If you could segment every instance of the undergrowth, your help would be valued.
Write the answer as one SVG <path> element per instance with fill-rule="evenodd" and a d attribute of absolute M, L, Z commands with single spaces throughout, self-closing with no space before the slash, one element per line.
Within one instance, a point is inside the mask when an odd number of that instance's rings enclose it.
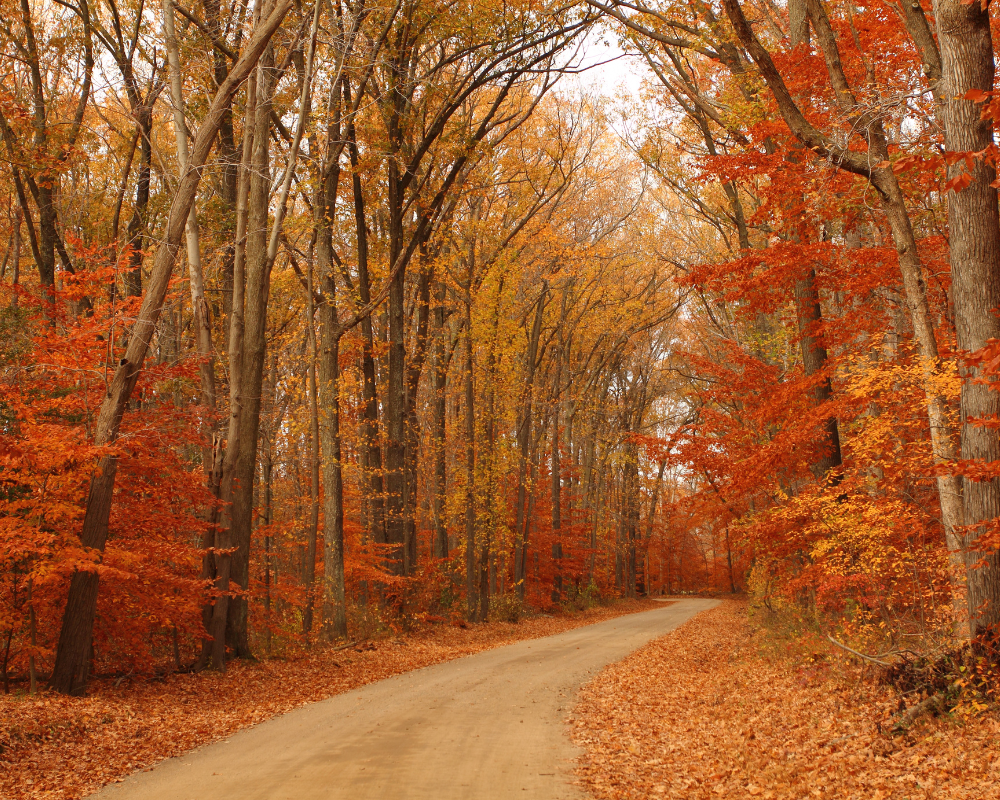
<path fill-rule="evenodd" d="M 755 638 L 760 655 L 772 659 L 788 659 L 811 672 L 837 672 L 841 678 L 851 682 L 869 682 L 892 689 L 899 701 L 893 732 L 904 733 L 921 715 L 949 713 L 964 717 L 1000 707 L 1000 631 L 989 631 L 960 646 L 950 642 L 936 629 L 926 631 L 925 635 L 909 634 L 911 638 L 906 647 L 899 646 L 900 634 L 879 628 L 860 632 L 850 618 L 842 615 L 820 613 L 807 607 L 789 603 L 778 606 L 751 603 L 748 612 L 752 624 L 758 634 Z"/>

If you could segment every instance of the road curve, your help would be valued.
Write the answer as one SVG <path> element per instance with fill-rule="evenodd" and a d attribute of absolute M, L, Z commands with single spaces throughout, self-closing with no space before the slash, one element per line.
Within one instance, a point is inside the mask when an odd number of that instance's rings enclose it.
<path fill-rule="evenodd" d="M 564 722 L 580 686 L 601 669 L 719 602 L 705 599 L 685 599 L 658 609 L 621 617 L 541 639 L 528 640 L 396 676 L 296 710 L 136 774 L 91 796 L 97 800 L 343 800 L 577 800 L 585 796 L 571 784 L 572 760 L 578 752 L 568 738 Z"/>

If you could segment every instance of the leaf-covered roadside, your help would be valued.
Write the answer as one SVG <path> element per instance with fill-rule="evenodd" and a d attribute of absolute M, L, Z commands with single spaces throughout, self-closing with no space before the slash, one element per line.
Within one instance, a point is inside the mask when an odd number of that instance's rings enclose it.
<path fill-rule="evenodd" d="M 256 665 L 234 662 L 227 673 L 175 673 L 156 681 L 96 682 L 88 698 L 74 698 L 50 694 L 35 698 L 23 696 L 0 696 L 0 796 L 6 800 L 71 800 L 85 795 L 128 774 L 310 702 L 316 701 L 387 677 L 525 639 L 537 638 L 658 606 L 650 600 L 624 601 L 570 615 L 533 617 L 516 624 L 492 622 L 462 628 L 449 625 L 427 626 L 395 639 L 365 643 L 345 649 L 318 650 L 296 661 L 266 661 Z"/>
<path fill-rule="evenodd" d="M 800 660 L 764 655 L 760 647 L 762 633 L 751 630 L 745 604 L 729 600 L 607 669 L 583 690 L 571 724 L 574 741 L 585 749 L 577 773 L 593 796 L 601 800 L 658 797 L 700 799 L 756 797 L 789 799 L 828 797 L 843 800 L 917 800 L 994 797 L 1000 784 L 1000 759 L 995 745 L 1000 739 L 1000 721 L 994 710 L 969 718 L 922 718 L 904 737 L 886 735 L 899 700 L 887 689 L 862 680 L 847 663 L 828 659 L 806 664 Z"/>

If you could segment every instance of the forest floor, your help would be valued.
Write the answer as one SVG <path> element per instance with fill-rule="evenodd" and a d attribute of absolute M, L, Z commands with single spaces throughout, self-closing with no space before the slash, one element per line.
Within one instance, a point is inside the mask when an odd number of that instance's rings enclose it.
<path fill-rule="evenodd" d="M 427 625 L 408 633 L 343 649 L 319 648 L 295 660 L 269 660 L 254 664 L 233 663 L 226 673 L 172 673 L 155 680 L 94 681 L 87 698 L 72 698 L 53 694 L 0 696 L 0 798 L 7 800 L 68 800 L 81 797 L 133 772 L 301 706 L 408 671 L 528 639 L 536 639 L 627 614 L 663 606 L 653 600 L 619 602 L 571 614 L 534 616 L 517 623 L 494 622 L 460 627 L 448 624 Z"/>
<path fill-rule="evenodd" d="M 584 750 L 576 773 L 584 788 L 601 800 L 616 800 L 663 797 L 690 800 L 751 797 L 787 800 L 826 797 L 841 800 L 941 800 L 953 798 L 984 800 L 1000 796 L 1000 716 L 995 708 L 975 714 L 920 718 L 903 736 L 890 734 L 900 698 L 847 660 L 831 653 L 805 653 L 750 622 L 745 603 L 730 600 L 690 621 L 609 668 L 583 689 L 571 723 L 572 738 Z"/>

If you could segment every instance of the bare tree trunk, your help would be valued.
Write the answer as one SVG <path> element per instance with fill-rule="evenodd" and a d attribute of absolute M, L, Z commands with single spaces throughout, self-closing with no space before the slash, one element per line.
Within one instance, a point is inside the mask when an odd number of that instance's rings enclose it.
<path fill-rule="evenodd" d="M 560 427 L 560 408 L 562 349 L 555 353 L 556 362 L 553 395 L 552 429 L 551 440 L 551 524 L 553 536 L 552 551 L 554 570 L 552 601 L 557 604 L 562 598 L 562 582 L 561 501 Z"/>
<path fill-rule="evenodd" d="M 306 591 L 306 604 L 302 614 L 302 632 L 308 644 L 313 630 L 313 615 L 316 604 L 316 548 L 319 531 L 319 492 L 320 454 L 319 411 L 318 389 L 316 382 L 316 366 L 319 355 L 319 346 L 316 340 L 316 308 L 315 271 L 313 267 L 314 256 L 318 248 L 313 246 L 310 251 L 306 275 L 306 339 L 308 363 L 307 368 L 306 398 L 309 405 L 309 518 L 306 530 L 306 550 L 302 573 L 302 578 Z M 299 80 L 299 92 L 303 99 L 303 106 L 300 110 L 300 116 L 308 114 L 311 109 L 311 96 L 305 84 L 309 80 L 306 65 L 299 52 L 292 57 Z M 327 222 L 326 185 L 322 185 L 316 189 L 324 194 L 321 199 L 323 224 Z M 326 256 L 323 260 L 323 269 L 329 273 L 332 269 L 332 259 Z M 332 97 L 339 99 L 339 86 L 335 85 L 331 93 Z"/>
<path fill-rule="evenodd" d="M 446 286 L 443 282 L 438 285 L 434 312 L 436 332 L 434 355 L 433 414 L 434 478 L 433 512 L 435 528 L 435 558 L 446 559 L 449 554 L 448 533 L 445 508 L 447 485 L 446 442 L 446 393 L 449 362 L 453 349 L 449 347 L 445 337 L 450 333 L 445 323 Z"/>
<path fill-rule="evenodd" d="M 541 294 L 536 302 L 535 314 L 529 338 L 524 368 L 525 374 L 525 387 L 518 422 L 517 435 L 518 457 L 518 479 L 516 501 L 514 540 L 514 581 L 518 597 L 523 600 L 525 595 L 527 551 L 528 546 L 527 527 L 528 463 L 532 429 L 534 390 L 534 377 L 537 365 L 538 351 L 548 287 L 546 283 Z"/>
<path fill-rule="evenodd" d="M 310 419 L 310 510 L 307 534 L 307 544 L 305 568 L 306 602 L 303 617 L 303 632 L 308 638 L 313 626 L 313 613 L 315 602 L 315 579 L 318 531 L 319 523 L 320 445 L 317 373 L 318 348 L 316 339 L 313 279 L 313 269 L 310 263 L 308 273 L 307 300 L 307 334 L 309 343 L 308 396 Z"/>
<path fill-rule="evenodd" d="M 624 503 L 624 492 L 622 488 L 624 481 L 624 475 L 622 478 L 616 481 L 617 495 L 617 505 L 618 511 L 616 523 L 615 562 L 615 587 L 618 592 L 622 592 L 626 586 L 626 509 Z"/>
<path fill-rule="evenodd" d="M 151 146 L 152 124 L 152 107 L 142 106 L 136 114 L 136 122 L 139 135 L 140 160 L 136 186 L 136 193 L 132 216 L 127 229 L 127 236 L 129 251 L 128 267 L 125 279 L 125 290 L 126 296 L 140 297 L 142 293 L 143 236 L 150 193 L 150 175 L 152 150 Z"/>
<path fill-rule="evenodd" d="M 727 526 L 725 530 L 728 574 L 730 585 L 730 592 L 735 595 L 736 591 L 735 583 L 733 561 L 732 554 L 732 549 L 730 539 L 729 527 Z"/>
<path fill-rule="evenodd" d="M 406 378 L 404 404 L 404 514 L 404 573 L 410 575 L 415 570 L 417 562 L 417 471 L 420 437 L 419 420 L 415 410 L 420 379 L 426 358 L 429 321 L 431 268 L 427 264 L 427 251 L 422 247 L 422 264 L 418 280 L 416 302 L 415 351 L 406 366 L 405 373 Z"/>
<path fill-rule="evenodd" d="M 225 111 L 220 127 L 217 148 L 219 169 L 221 173 L 219 183 L 219 194 L 227 213 L 223 216 L 227 221 L 235 219 L 238 188 L 238 157 L 231 107 Z M 235 240 L 228 243 L 223 252 L 221 262 L 222 316 L 228 320 L 232 312 L 232 303 L 235 267 Z M 221 22 L 219 0 L 202 0 L 207 26 L 217 41 L 225 41 L 226 28 Z M 213 78 L 216 85 L 221 85 L 228 73 L 228 64 L 226 55 L 218 46 L 213 51 Z M 230 234 L 231 230 L 227 225 L 226 232 Z"/>
<path fill-rule="evenodd" d="M 647 543 L 652 539 L 656 513 L 665 470 L 667 463 L 666 458 L 663 458 L 660 463 L 656 480 L 651 494 L 649 511 L 647 519 L 645 539 Z"/>
<path fill-rule="evenodd" d="M 479 459 L 483 465 L 485 496 L 485 523 L 481 538 L 480 571 L 480 596 L 481 618 L 485 621 L 489 615 L 490 598 L 496 594 L 498 587 L 495 539 L 498 529 L 497 494 L 499 490 L 497 478 L 497 458 L 495 412 L 497 347 L 501 306 L 503 295 L 504 279 L 501 274 L 497 287 L 486 357 L 485 376 L 486 410 L 484 417 L 484 443 L 487 454 Z"/>
<path fill-rule="evenodd" d="M 995 166 L 977 157 L 968 187 L 948 194 L 949 249 L 958 349 L 973 353 L 1000 336 L 1000 319 L 996 316 L 1000 300 L 1000 225 Z M 993 91 L 996 69 L 988 8 L 955 0 L 934 0 L 934 10 L 941 53 L 946 152 L 960 154 L 982 152 L 994 144 L 991 119 L 982 115 L 979 103 L 964 98 L 970 90 Z M 964 521 L 970 531 L 963 536 L 971 634 L 1000 624 L 1000 554 L 979 552 L 975 545 L 987 522 L 1000 516 L 1000 479 L 980 480 L 965 478 L 962 482 Z M 1000 396 L 994 386 L 978 382 L 979 368 L 964 366 L 961 396 L 961 459 L 986 465 L 1000 461 L 1000 441 L 995 431 L 980 421 L 995 419 L 1000 411 Z M 949 167 L 949 177 L 955 177 L 965 171 L 962 160 Z"/>
<path fill-rule="evenodd" d="M 816 282 L 815 270 L 809 269 L 806 277 L 797 281 L 795 285 L 795 296 L 802 362 L 805 375 L 811 376 L 823 373 L 827 366 L 828 352 L 818 338 L 815 328 L 822 323 L 822 314 Z M 831 416 L 824 425 L 825 430 L 823 452 L 811 466 L 817 480 L 826 480 L 829 485 L 838 485 L 842 478 L 841 468 L 842 462 L 838 422 L 835 416 Z M 827 374 L 812 391 L 812 402 L 816 407 L 828 401 L 832 395 L 831 377 Z"/>
<path fill-rule="evenodd" d="M 344 330 L 339 324 L 331 222 L 336 206 L 340 177 L 340 167 L 342 108 L 351 104 L 345 79 L 342 87 L 336 84 L 331 92 L 327 113 L 331 120 L 327 142 L 327 152 L 318 174 L 314 205 L 314 223 L 317 263 L 320 277 L 319 310 L 320 335 L 319 350 L 319 391 L 323 406 L 319 430 L 323 463 L 324 515 L 323 544 L 323 619 L 321 636 L 326 642 L 347 635 L 345 576 L 343 471 L 341 431 L 339 346 Z M 367 297 L 367 255 L 362 273 L 363 297 Z M 356 150 L 352 148 L 351 155 L 356 161 Z M 366 252 L 359 243 L 359 254 Z M 352 143 L 352 128 L 347 139 Z M 363 321 L 371 326 L 367 315 Z M 360 181 L 356 172 L 353 179 Z M 311 279 L 308 289 L 312 292 Z"/>
<path fill-rule="evenodd" d="M 404 453 L 405 449 L 404 394 L 404 375 L 405 349 L 403 339 L 404 320 L 403 311 L 404 291 L 402 275 L 398 274 L 390 283 L 388 319 L 389 343 L 388 373 L 384 403 L 386 422 L 385 471 L 386 522 L 387 544 L 392 545 L 390 552 L 390 569 L 397 574 L 405 574 L 406 560 L 404 513 Z"/>
<path fill-rule="evenodd" d="M 637 551 L 636 544 L 639 515 L 639 493 L 638 454 L 635 442 L 630 439 L 626 444 L 623 471 L 622 501 L 623 505 L 624 527 L 625 565 L 624 586 L 628 597 L 635 598 L 637 586 Z"/>
<path fill-rule="evenodd" d="M 215 408 L 214 350 L 212 341 L 208 306 L 204 294 L 204 284 L 196 203 L 192 203 L 186 228 L 186 252 L 189 270 L 189 280 L 192 303 L 192 322 L 200 363 L 202 403 L 211 410 Z M 185 172 L 189 158 L 189 153 L 178 45 L 175 32 L 173 0 L 162 0 L 165 40 L 170 71 L 171 101 L 172 99 L 174 129 L 180 174 Z"/>
<path fill-rule="evenodd" d="M 346 601 L 344 563 L 344 507 L 339 395 L 339 343 L 343 331 L 337 326 L 330 277 L 324 288 L 324 304 L 320 307 L 321 345 L 320 376 L 324 407 L 322 434 L 324 497 L 324 549 L 323 636 L 327 641 L 347 635 Z"/>
<path fill-rule="evenodd" d="M 229 549 L 231 521 L 232 481 L 239 450 L 239 433 L 242 353 L 243 347 L 246 277 L 246 245 L 250 186 L 252 182 L 252 168 L 257 100 L 257 74 L 255 70 L 247 80 L 243 138 L 236 199 L 236 236 L 234 244 L 233 291 L 230 311 L 227 352 L 229 367 L 229 417 L 225 451 L 218 493 L 222 502 L 218 522 L 205 543 L 202 578 L 214 580 L 216 599 L 203 607 L 203 624 L 210 637 L 204 640 L 199 669 L 210 663 L 217 669 L 224 669 L 225 641 L 225 623 L 228 616 L 228 592 L 230 569 L 228 556 L 215 557 L 212 548 Z"/>
<path fill-rule="evenodd" d="M 479 607 L 476 577 L 476 484 L 475 469 L 476 465 L 474 384 L 471 299 L 471 295 L 466 307 L 466 357 L 464 370 L 465 374 L 465 419 L 466 455 L 465 540 L 465 552 L 467 607 L 467 614 L 470 620 L 475 621 L 479 619 Z M 470 273 L 470 293 L 471 291 L 471 271 Z"/>
<path fill-rule="evenodd" d="M 585 440 L 584 465 L 584 495 L 588 521 L 589 535 L 588 580 L 589 584 L 595 584 L 595 574 L 598 528 L 600 509 L 600 503 L 599 488 L 595 486 L 595 474 L 594 465 L 596 446 L 596 432 L 591 428 Z"/>
<path fill-rule="evenodd" d="M 794 289 L 797 323 L 800 336 L 800 345 L 804 374 L 809 377 L 822 373 L 826 369 L 828 358 L 827 351 L 819 339 L 816 328 L 823 322 L 815 269 L 810 267 L 802 278 L 796 281 Z M 823 452 L 810 466 L 817 480 L 825 480 L 832 485 L 839 484 L 842 477 L 840 470 L 842 462 L 838 423 L 836 417 L 830 417 L 825 424 Z M 792 48 L 809 44 L 809 22 L 805 0 L 789 0 L 789 35 Z M 813 405 L 818 406 L 828 401 L 832 394 L 832 384 L 829 376 L 825 376 L 812 392 Z"/>
<path fill-rule="evenodd" d="M 379 441 L 379 413 L 374 356 L 374 333 L 370 316 L 366 316 L 360 323 L 362 335 L 362 387 L 364 406 L 360 454 L 362 475 L 368 489 L 366 502 L 372 537 L 376 543 L 386 544 L 385 502 L 381 447 Z M 354 123 L 351 119 L 347 125 L 348 147 L 352 165 L 352 185 L 358 265 L 358 287 L 360 301 L 366 305 L 371 302 L 368 260 L 368 235 L 364 197 L 359 166 L 359 158 Z"/>
<path fill-rule="evenodd" d="M 264 537 L 264 645 L 266 654 L 270 655 L 272 647 L 272 598 L 271 594 L 272 576 L 271 554 L 272 546 L 272 538 L 268 531 Z M 271 524 L 273 512 L 272 506 L 273 498 L 273 473 L 272 450 L 269 442 L 263 454 L 261 468 L 264 493 L 262 523 L 266 526 Z"/>
<path fill-rule="evenodd" d="M 19 285 L 20 273 L 20 265 L 22 241 L 21 235 L 22 217 L 22 212 L 19 207 L 15 213 L 12 252 L 12 257 L 13 261 L 12 266 L 11 285 L 14 290 L 12 293 L 11 303 L 12 307 L 16 308 L 18 304 L 18 296 L 17 289 Z"/>
<path fill-rule="evenodd" d="M 268 258 L 268 220 L 271 166 L 269 152 L 272 101 L 276 79 L 273 49 L 269 47 L 262 56 L 257 81 L 257 102 L 255 116 L 246 244 L 246 280 L 240 370 L 239 414 L 235 446 L 236 456 L 233 466 L 231 520 L 228 547 L 235 549 L 231 557 L 220 559 L 220 574 L 226 561 L 229 566 L 229 579 L 245 592 L 249 587 L 249 563 L 253 502 L 253 487 L 257 456 L 257 439 L 259 430 L 271 265 Z M 248 607 L 245 596 L 229 599 L 226 617 L 225 642 L 237 658 L 249 658 L 251 654 L 248 632 Z"/>

